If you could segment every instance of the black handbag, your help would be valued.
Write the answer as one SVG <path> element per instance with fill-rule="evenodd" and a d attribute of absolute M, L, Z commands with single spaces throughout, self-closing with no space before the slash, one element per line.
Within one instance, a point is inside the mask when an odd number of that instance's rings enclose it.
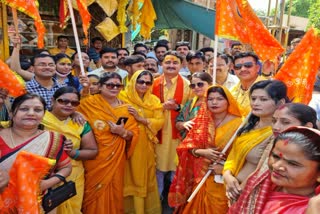
<path fill-rule="evenodd" d="M 73 181 L 69 181 L 67 182 L 65 178 L 58 174 L 53 175 L 57 177 L 64 182 L 64 184 L 54 189 L 50 188 L 49 188 L 47 192 L 44 196 L 42 202 L 42 207 L 46 214 L 55 208 L 65 201 L 74 196 L 77 194 L 76 191 L 75 183 Z"/>

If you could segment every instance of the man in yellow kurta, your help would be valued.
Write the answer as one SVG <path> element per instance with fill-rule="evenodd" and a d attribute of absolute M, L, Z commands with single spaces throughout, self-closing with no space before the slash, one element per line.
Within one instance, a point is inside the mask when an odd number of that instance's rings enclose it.
<path fill-rule="evenodd" d="M 63 53 L 67 55 L 71 58 L 71 57 L 75 52 L 76 51 L 68 47 L 69 39 L 68 37 L 64 35 L 59 35 L 57 39 L 57 47 L 50 49 L 49 48 L 49 53 L 53 56 L 54 56 L 60 53 Z"/>
<path fill-rule="evenodd" d="M 250 103 L 249 92 L 252 85 L 256 82 L 267 79 L 265 74 L 262 74 L 262 76 L 259 76 L 259 71 L 260 67 L 258 63 L 258 56 L 251 52 L 244 52 L 239 54 L 234 57 L 234 70 L 236 75 L 240 80 L 240 82 L 231 89 L 231 92 L 234 97 L 238 103 L 242 111 L 246 116 L 250 111 L 251 110 Z"/>
<path fill-rule="evenodd" d="M 153 88 L 153 93 L 158 96 L 163 106 L 165 121 L 161 131 L 158 136 L 161 144 L 156 145 L 156 157 L 157 177 L 159 193 L 161 196 L 164 186 L 164 175 L 169 172 L 172 180 L 176 166 L 175 162 L 176 148 L 180 141 L 178 138 L 178 131 L 175 127 L 175 120 L 182 107 L 191 96 L 191 91 L 189 87 L 189 82 L 180 75 L 179 72 L 181 68 L 182 58 L 181 56 L 171 52 L 166 53 L 162 64 L 163 68 L 163 74 L 155 80 Z"/>

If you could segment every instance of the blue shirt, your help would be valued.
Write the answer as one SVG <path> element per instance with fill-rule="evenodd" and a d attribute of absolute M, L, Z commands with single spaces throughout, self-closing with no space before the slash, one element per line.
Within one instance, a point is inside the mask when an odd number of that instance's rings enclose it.
<path fill-rule="evenodd" d="M 53 86 L 49 89 L 44 87 L 38 83 L 34 77 L 30 80 L 31 81 L 26 82 L 26 88 L 29 93 L 34 93 L 39 95 L 44 98 L 44 99 L 46 103 L 46 109 L 50 109 L 51 107 L 51 100 L 55 91 L 61 87 L 65 86 L 67 85 L 60 85 L 53 77 L 53 82 L 54 82 Z"/>

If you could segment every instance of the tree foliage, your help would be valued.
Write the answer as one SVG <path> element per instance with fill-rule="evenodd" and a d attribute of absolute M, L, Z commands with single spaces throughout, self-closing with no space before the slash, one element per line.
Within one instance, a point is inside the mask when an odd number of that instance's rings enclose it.
<path fill-rule="evenodd" d="M 319 0 L 292 0 L 292 4 L 291 15 L 296 16 L 307 18 L 309 17 L 309 9 L 311 6 L 317 2 L 319 2 Z M 285 9 L 285 13 L 288 14 L 289 8 L 289 0 L 286 1 Z"/>
<path fill-rule="evenodd" d="M 313 26 L 318 29 L 320 29 L 320 0 L 316 0 L 316 2 L 312 4 L 309 10 L 309 18 L 308 27 Z"/>

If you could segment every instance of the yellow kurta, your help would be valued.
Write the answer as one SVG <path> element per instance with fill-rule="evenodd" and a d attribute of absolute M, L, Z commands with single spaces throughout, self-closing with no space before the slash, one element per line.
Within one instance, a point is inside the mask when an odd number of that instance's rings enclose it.
<path fill-rule="evenodd" d="M 224 166 L 224 171 L 229 170 L 230 170 L 235 177 L 236 177 L 242 168 L 245 162 L 247 154 L 256 146 L 272 136 L 272 128 L 269 126 L 260 129 L 252 130 L 246 133 L 241 134 L 240 136 L 236 138 L 226 162 Z"/>
<path fill-rule="evenodd" d="M 142 71 L 137 71 L 128 83 L 125 90 L 121 92 L 119 98 L 133 106 L 137 111 L 140 116 L 148 120 L 148 124 L 147 126 L 139 122 L 139 135 L 138 142 L 134 149 L 132 156 L 126 161 L 124 183 L 125 209 L 125 213 L 161 213 L 161 207 L 157 185 L 155 159 L 155 145 L 158 141 L 156 135 L 163 125 L 164 121 L 163 114 L 163 110 L 159 98 L 152 94 L 151 93 L 151 88 L 146 92 L 143 99 L 141 99 L 135 89 L 135 85 L 137 78 Z M 138 201 L 136 197 L 140 197 L 142 201 L 139 205 L 135 204 L 134 207 L 134 200 Z"/>
<path fill-rule="evenodd" d="M 65 52 L 63 52 L 58 48 L 56 47 L 48 50 L 51 55 L 54 56 L 60 53 L 63 53 L 67 55 L 71 58 L 72 56 L 75 52 L 76 51 L 68 47 L 67 48 Z"/>
<path fill-rule="evenodd" d="M 81 160 L 72 160 L 72 172 L 67 178 L 68 181 L 71 180 L 75 182 L 76 186 L 77 194 L 73 197 L 61 204 L 57 209 L 57 213 L 66 214 L 64 213 L 73 214 L 77 214 L 82 213 L 81 210 L 83 198 L 84 190 L 84 169 L 83 164 Z M 62 121 L 57 118 L 50 112 L 46 111 L 45 115 L 42 122 L 46 129 L 51 131 L 55 131 L 64 135 L 66 138 L 71 140 L 73 144 L 73 149 L 80 149 L 81 140 L 81 136 L 80 136 L 83 131 L 84 127 L 74 122 L 69 117 L 66 121 Z"/>
<path fill-rule="evenodd" d="M 251 111 L 250 100 L 249 94 L 250 88 L 245 91 L 246 90 L 242 90 L 241 86 L 241 82 L 238 82 L 230 91 L 233 96 L 238 103 L 239 107 L 240 107 L 242 112 L 246 115 Z M 254 83 L 264 80 L 266 80 L 266 78 L 262 76 L 258 76 Z"/>
<path fill-rule="evenodd" d="M 157 169 L 164 172 L 169 171 L 175 171 L 176 169 L 175 156 L 176 158 L 176 149 L 181 140 L 177 139 L 172 139 L 172 134 L 171 115 L 171 111 L 165 110 L 164 113 L 164 120 L 165 118 L 164 124 L 162 128 L 162 144 L 156 144 L 156 157 Z M 181 105 L 181 108 L 187 101 L 191 96 L 191 90 L 189 87 L 189 82 L 183 77 L 184 85 L 183 89 L 177 88 L 177 76 L 171 80 L 173 84 L 172 84 L 170 88 L 167 88 L 165 78 L 164 81 L 164 88 L 163 86 L 164 91 L 163 93 L 164 97 L 164 101 L 174 98 L 175 90 L 183 90 L 183 97 Z"/>
<path fill-rule="evenodd" d="M 85 171 L 85 186 L 83 206 L 83 212 L 87 214 L 95 214 L 99 213 L 103 214 L 112 213 L 124 213 L 123 196 L 123 181 L 126 158 L 130 157 L 136 144 L 138 139 L 139 131 L 136 120 L 134 118 L 128 111 L 128 104 L 123 104 L 114 108 L 110 106 L 100 94 L 87 97 L 82 100 L 78 109 L 87 119 L 93 130 L 98 146 L 98 154 L 94 160 L 84 161 Z M 128 120 L 124 126 L 125 128 L 133 133 L 133 137 L 129 148 L 129 146 L 124 139 L 117 135 L 111 133 L 107 121 L 111 121 L 115 123 L 121 117 L 128 117 Z"/>

